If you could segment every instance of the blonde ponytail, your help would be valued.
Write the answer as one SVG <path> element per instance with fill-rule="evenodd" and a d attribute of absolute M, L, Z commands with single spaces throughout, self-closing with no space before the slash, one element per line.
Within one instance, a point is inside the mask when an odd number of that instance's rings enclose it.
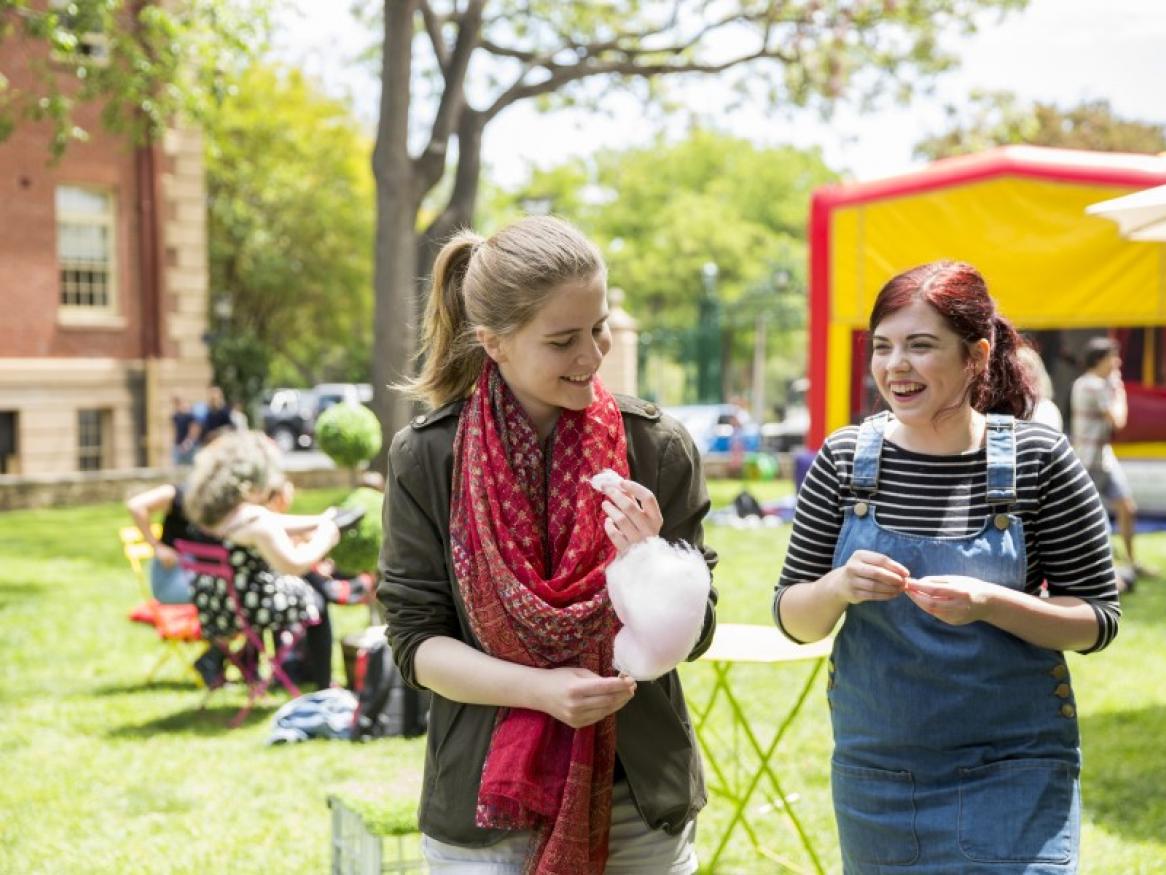
<path fill-rule="evenodd" d="M 485 353 L 477 342 L 466 312 L 464 289 L 465 279 L 473 253 L 483 243 L 483 237 L 464 229 L 450 239 L 442 248 L 436 257 L 424 319 L 421 346 L 417 356 L 423 361 L 418 377 L 404 386 L 410 394 L 435 408 L 468 395 L 481 370 Z"/>

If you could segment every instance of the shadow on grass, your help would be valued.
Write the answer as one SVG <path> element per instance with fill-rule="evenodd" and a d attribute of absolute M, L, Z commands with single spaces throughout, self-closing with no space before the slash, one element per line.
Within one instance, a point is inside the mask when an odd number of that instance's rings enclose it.
<path fill-rule="evenodd" d="M 163 716 L 140 724 L 128 724 L 113 728 L 106 734 L 112 738 L 142 738 L 164 733 L 206 736 L 227 734 L 232 731 L 228 724 L 241 707 L 240 703 L 236 705 L 222 705 L 205 708 L 193 708 Z M 280 704 L 254 706 L 240 728 L 266 722 Z"/>
<path fill-rule="evenodd" d="M 1159 705 L 1150 708 L 1102 714 L 1083 718 L 1081 724 L 1084 765 L 1083 803 L 1087 817 L 1110 832 L 1133 839 L 1160 843 L 1164 841 L 1162 824 L 1166 821 L 1166 800 L 1161 791 L 1166 784 L 1166 706 Z"/>
<path fill-rule="evenodd" d="M 1159 625 L 1166 623 L 1166 579 L 1139 579 L 1134 592 L 1122 595 L 1121 600 L 1123 619 L 1135 621 L 1140 624 Z"/>
<path fill-rule="evenodd" d="M 0 585 L 0 613 L 12 606 L 26 606 L 29 600 L 33 598 L 40 599 L 47 588 L 47 584 L 4 583 Z"/>
<path fill-rule="evenodd" d="M 196 686 L 192 680 L 172 679 L 145 681 L 134 683 L 127 683 L 101 687 L 91 691 L 94 696 L 112 696 L 130 694 L 151 694 L 161 692 L 188 692 L 193 694 L 202 692 L 202 688 Z"/>

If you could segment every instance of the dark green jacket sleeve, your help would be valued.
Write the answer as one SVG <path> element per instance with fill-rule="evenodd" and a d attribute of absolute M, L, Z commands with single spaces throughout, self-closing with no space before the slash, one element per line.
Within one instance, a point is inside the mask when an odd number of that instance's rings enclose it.
<path fill-rule="evenodd" d="M 411 427 L 406 427 L 394 439 L 390 449 L 383 518 L 384 533 L 378 598 L 385 611 L 389 643 L 405 682 L 417 688 L 414 666 L 416 648 L 427 638 L 438 636 L 462 637 L 457 611 L 451 586 L 452 574 L 447 565 L 446 535 L 448 521 L 435 518 L 434 496 L 436 472 L 418 455 L 422 449 Z"/>

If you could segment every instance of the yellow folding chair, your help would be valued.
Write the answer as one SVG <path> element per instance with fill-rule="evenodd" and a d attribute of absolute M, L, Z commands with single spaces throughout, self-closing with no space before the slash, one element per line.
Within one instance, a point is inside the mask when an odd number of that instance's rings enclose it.
<path fill-rule="evenodd" d="M 200 687 L 204 682 L 192 663 L 198 653 L 202 638 L 195 606 L 191 604 L 162 604 L 153 598 L 147 576 L 148 562 L 154 555 L 153 547 L 145 541 L 137 527 L 127 526 L 118 530 L 124 553 L 133 571 L 143 601 L 128 614 L 131 620 L 148 624 L 154 627 L 163 646 L 162 652 L 147 675 L 147 683 L 152 682 L 160 669 L 171 660 L 177 659 L 184 672 L 190 675 Z M 160 530 L 154 526 L 155 534 Z"/>

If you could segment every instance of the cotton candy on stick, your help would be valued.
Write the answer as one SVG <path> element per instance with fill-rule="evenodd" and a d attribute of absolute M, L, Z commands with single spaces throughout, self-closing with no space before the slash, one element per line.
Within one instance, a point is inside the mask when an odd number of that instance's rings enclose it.
<path fill-rule="evenodd" d="M 610 564 L 606 572 L 608 593 L 616 614 L 623 625 L 614 640 L 614 668 L 640 681 L 652 680 L 669 671 L 686 658 L 697 641 L 703 624 L 711 580 L 707 565 L 700 552 L 685 544 L 672 545 L 657 536 L 635 544 Z M 620 489 L 623 480 L 616 472 L 606 469 L 590 479 L 591 486 L 604 493 Z"/>

